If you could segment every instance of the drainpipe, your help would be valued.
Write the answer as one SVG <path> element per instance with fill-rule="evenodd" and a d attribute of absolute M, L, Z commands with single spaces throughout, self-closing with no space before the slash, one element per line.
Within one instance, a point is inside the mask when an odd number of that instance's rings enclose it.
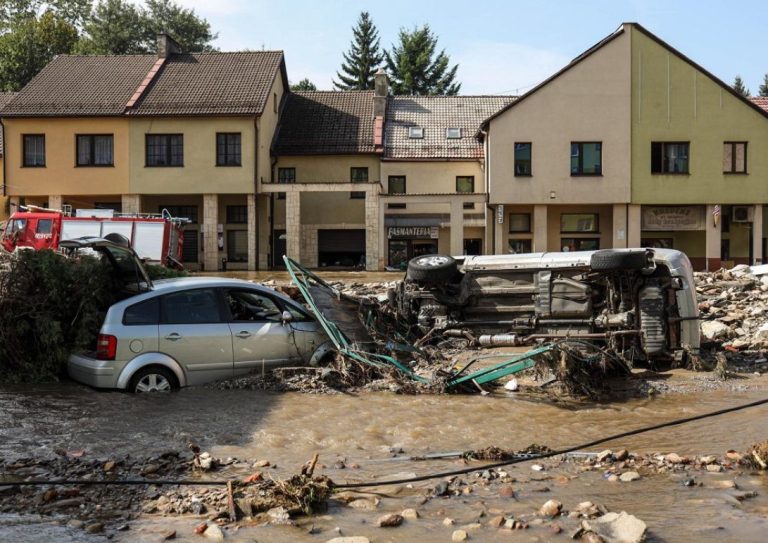
<path fill-rule="evenodd" d="M 275 267 L 275 258 L 274 250 L 275 252 L 274 237 L 274 219 L 275 197 L 275 193 L 271 192 L 269 195 L 270 207 L 270 226 L 269 249 L 269 253 L 272 259 L 270 266 L 273 268 Z M 275 178 L 274 174 L 276 165 L 278 160 L 276 156 L 271 157 L 270 179 L 270 183 L 274 185 Z"/>
<path fill-rule="evenodd" d="M 5 132 L 5 126 L 3 122 L 2 118 L 0 118 L 0 133 L 2 133 L 3 148 L 1 150 L 3 158 L 2 173 L 3 179 L 2 192 L 2 196 L 7 196 L 7 190 L 6 188 L 7 178 L 5 149 L 6 145 Z"/>
<path fill-rule="evenodd" d="M 484 164 L 484 175 L 486 198 L 486 213 L 489 208 L 492 212 L 491 232 L 486 232 L 486 238 L 490 235 L 491 241 L 490 254 L 495 254 L 496 246 L 496 230 L 495 225 L 496 215 L 496 211 L 494 207 L 490 205 L 490 171 L 491 169 L 489 147 L 489 136 L 488 131 L 481 128 L 480 132 L 483 134 Z M 488 222 L 486 217 L 486 229 L 488 226 Z"/>
<path fill-rule="evenodd" d="M 258 211 L 258 203 L 259 199 L 258 194 L 258 166 L 259 134 L 258 117 L 254 117 L 254 187 L 253 191 L 254 195 L 254 208 L 255 230 L 256 239 L 255 242 L 255 263 L 254 263 L 256 270 L 259 270 L 260 229 Z"/>

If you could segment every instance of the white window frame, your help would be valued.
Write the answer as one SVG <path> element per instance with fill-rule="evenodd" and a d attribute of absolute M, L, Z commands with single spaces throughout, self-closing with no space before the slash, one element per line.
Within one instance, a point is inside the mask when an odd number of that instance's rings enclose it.
<path fill-rule="evenodd" d="M 424 139 L 424 128 L 419 126 L 410 126 L 408 129 L 408 135 L 409 139 Z"/>
<path fill-rule="evenodd" d="M 462 130 L 463 129 L 454 127 L 452 128 L 446 128 L 446 139 L 461 139 L 462 137 Z"/>

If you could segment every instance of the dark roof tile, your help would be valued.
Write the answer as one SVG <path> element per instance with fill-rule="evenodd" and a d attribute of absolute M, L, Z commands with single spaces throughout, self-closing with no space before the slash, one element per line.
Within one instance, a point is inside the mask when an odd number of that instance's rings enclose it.
<path fill-rule="evenodd" d="M 14 92 L 0 92 L 0 112 L 10 101 L 12 99 L 18 94 Z M 3 156 L 4 147 L 3 146 L 3 131 L 0 127 L 0 157 Z"/>

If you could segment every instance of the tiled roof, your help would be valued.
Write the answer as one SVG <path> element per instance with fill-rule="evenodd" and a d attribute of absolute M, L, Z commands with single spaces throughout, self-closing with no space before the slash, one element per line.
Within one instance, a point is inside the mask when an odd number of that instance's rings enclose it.
<path fill-rule="evenodd" d="M 3 117 L 101 116 L 121 115 L 127 102 L 157 59 L 153 55 L 86 56 L 60 55 L 47 65 L 21 90 L 16 98 L 2 112 Z"/>
<path fill-rule="evenodd" d="M 253 52 L 178 54 L 169 57 L 151 84 L 129 113 L 136 115 L 258 115 L 263 111 L 269 97 L 269 91 L 282 66 L 283 56 L 282 51 L 259 51 Z"/>
<path fill-rule="evenodd" d="M 284 72 L 282 52 L 261 51 L 257 52 L 180 54 L 170 56 L 133 107 L 127 111 L 133 115 L 259 115 L 264 109 L 272 83 L 280 71 Z M 54 59 L 24 88 L 3 113 L 7 117 L 102 116 L 116 116 L 126 114 L 126 106 L 158 59 L 156 55 L 85 56 L 63 55 Z"/>
<path fill-rule="evenodd" d="M 515 99 L 511 96 L 396 96 L 388 99 L 385 129 L 385 158 L 398 159 L 476 159 L 483 157 L 483 145 L 474 137 L 482 122 Z M 409 139 L 409 127 L 420 127 L 424 129 L 422 139 Z M 449 128 L 461 128 L 461 139 L 448 139 L 445 132 Z"/>
<path fill-rule="evenodd" d="M 373 91 L 315 91 L 289 93 L 278 129 L 273 153 L 279 155 L 330 154 L 355 154 L 375 152 L 374 143 Z"/>
<path fill-rule="evenodd" d="M 750 100 L 756 105 L 768 112 L 768 97 L 751 97 Z"/>
<path fill-rule="evenodd" d="M 4 108 L 17 93 L 13 92 L 0 92 L 0 111 Z M 4 152 L 3 143 L 3 131 L 0 127 L 0 156 L 3 156 L 3 150 Z"/>

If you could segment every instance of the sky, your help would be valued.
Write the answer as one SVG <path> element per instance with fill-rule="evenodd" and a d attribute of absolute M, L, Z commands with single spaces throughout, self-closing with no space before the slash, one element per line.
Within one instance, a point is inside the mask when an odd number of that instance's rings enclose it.
<path fill-rule="evenodd" d="M 768 4 L 714 1 L 664 0 L 538 0 L 442 0 L 317 1 L 301 0 L 176 0 L 207 19 L 218 36 L 214 45 L 223 51 L 250 49 L 281 50 L 285 52 L 288 75 L 292 83 L 308 77 L 321 90 L 332 89 L 332 81 L 350 44 L 352 29 L 361 11 L 368 11 L 379 31 L 382 47 L 389 49 L 396 40 L 399 29 L 429 24 L 453 63 L 459 63 L 458 74 L 462 94 L 520 94 L 545 79 L 581 53 L 617 29 L 622 22 L 637 22 L 726 82 L 731 83 L 736 75 L 740 75 L 754 96 L 768 69 Z"/>

